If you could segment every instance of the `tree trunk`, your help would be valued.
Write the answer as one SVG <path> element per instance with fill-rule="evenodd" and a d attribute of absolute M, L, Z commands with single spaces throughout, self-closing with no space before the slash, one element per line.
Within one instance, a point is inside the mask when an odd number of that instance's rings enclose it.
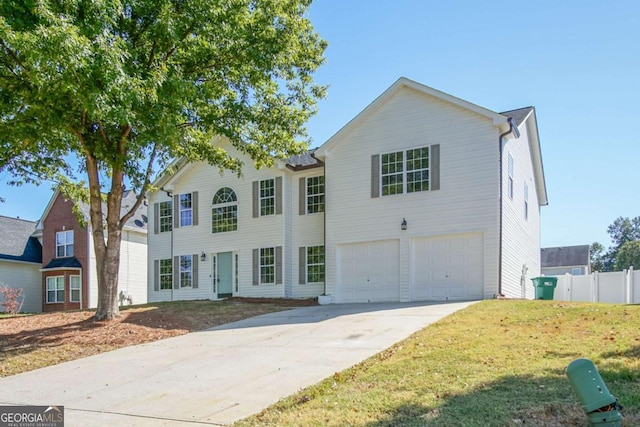
<path fill-rule="evenodd" d="M 121 233 L 119 230 L 115 233 L 109 232 L 108 237 L 108 243 L 106 247 L 105 256 L 102 264 L 102 268 L 98 270 L 98 305 L 95 317 L 98 320 L 112 320 L 119 317 L 118 281 L 119 271 L 120 253 Z M 101 264 L 96 260 L 99 267 Z"/>

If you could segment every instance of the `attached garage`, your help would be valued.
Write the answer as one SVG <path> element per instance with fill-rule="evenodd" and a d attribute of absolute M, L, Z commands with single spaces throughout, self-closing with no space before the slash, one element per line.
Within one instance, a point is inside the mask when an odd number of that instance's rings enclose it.
<path fill-rule="evenodd" d="M 337 249 L 338 267 L 338 302 L 344 303 L 367 302 L 394 302 L 400 300 L 399 283 L 399 240 L 387 240 L 361 243 L 339 245 Z"/>
<path fill-rule="evenodd" d="M 483 240 L 482 234 L 478 233 L 436 237 L 424 237 L 412 239 L 412 259 L 413 271 L 411 283 L 411 300 L 471 300 L 483 298 L 484 269 Z"/>

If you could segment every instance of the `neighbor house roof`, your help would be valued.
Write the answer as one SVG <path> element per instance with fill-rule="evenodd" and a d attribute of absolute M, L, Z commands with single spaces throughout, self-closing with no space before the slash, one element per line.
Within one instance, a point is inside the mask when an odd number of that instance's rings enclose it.
<path fill-rule="evenodd" d="M 55 258 L 50 261 L 47 265 L 43 267 L 43 270 L 50 269 L 81 269 L 82 265 L 76 257 L 71 257 L 67 258 Z"/>
<path fill-rule="evenodd" d="M 589 251 L 590 245 L 579 245 L 577 246 L 553 247 L 541 249 L 541 268 L 589 265 L 589 260 L 590 256 Z"/>
<path fill-rule="evenodd" d="M 147 230 L 147 224 L 148 220 L 147 213 L 147 205 L 143 202 L 138 209 L 125 225 L 124 229 L 139 231 L 145 233 Z M 126 190 L 123 194 L 120 216 L 122 216 L 127 213 L 136 202 L 137 196 L 132 190 Z M 44 225 L 43 220 L 48 214 L 60 192 L 60 190 L 56 189 L 45 210 L 37 226 L 38 233 L 41 233 Z M 90 205 L 80 201 L 79 207 L 87 224 L 90 224 Z M 107 207 L 106 203 L 102 202 L 103 216 L 106 217 Z"/>
<path fill-rule="evenodd" d="M 0 216 L 0 259 L 40 263 L 42 262 L 42 247 L 38 240 L 32 236 L 36 227 L 37 222 Z"/>

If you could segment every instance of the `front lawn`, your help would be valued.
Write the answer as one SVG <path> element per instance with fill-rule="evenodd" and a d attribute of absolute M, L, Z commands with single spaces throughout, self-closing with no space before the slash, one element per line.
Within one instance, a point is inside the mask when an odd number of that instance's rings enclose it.
<path fill-rule="evenodd" d="M 640 426 L 640 306 L 532 301 L 491 300 L 476 304 L 426 328 L 404 341 L 352 368 L 341 372 L 280 402 L 257 415 L 239 422 L 235 426 L 474 426 L 587 426 L 587 420 L 565 374 L 566 366 L 576 358 L 589 358 L 596 364 L 609 389 L 623 404 L 624 426 Z"/>

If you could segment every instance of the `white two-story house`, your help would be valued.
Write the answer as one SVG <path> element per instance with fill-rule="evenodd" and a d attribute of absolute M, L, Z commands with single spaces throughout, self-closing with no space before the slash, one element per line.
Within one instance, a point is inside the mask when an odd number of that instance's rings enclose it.
<path fill-rule="evenodd" d="M 317 150 L 258 171 L 222 137 L 216 142 L 242 158 L 246 165 L 240 178 L 203 163 L 185 164 L 178 159 L 174 174 L 164 174 L 154 185 L 163 190 L 148 194 L 150 213 L 148 280 L 148 301 L 187 299 L 214 299 L 226 296 L 303 298 L 326 294 L 336 303 L 355 302 L 479 299 L 503 295 L 511 297 L 533 297 L 529 279 L 540 274 L 540 206 L 548 204 L 534 107 L 497 113 L 402 77 Z"/>

